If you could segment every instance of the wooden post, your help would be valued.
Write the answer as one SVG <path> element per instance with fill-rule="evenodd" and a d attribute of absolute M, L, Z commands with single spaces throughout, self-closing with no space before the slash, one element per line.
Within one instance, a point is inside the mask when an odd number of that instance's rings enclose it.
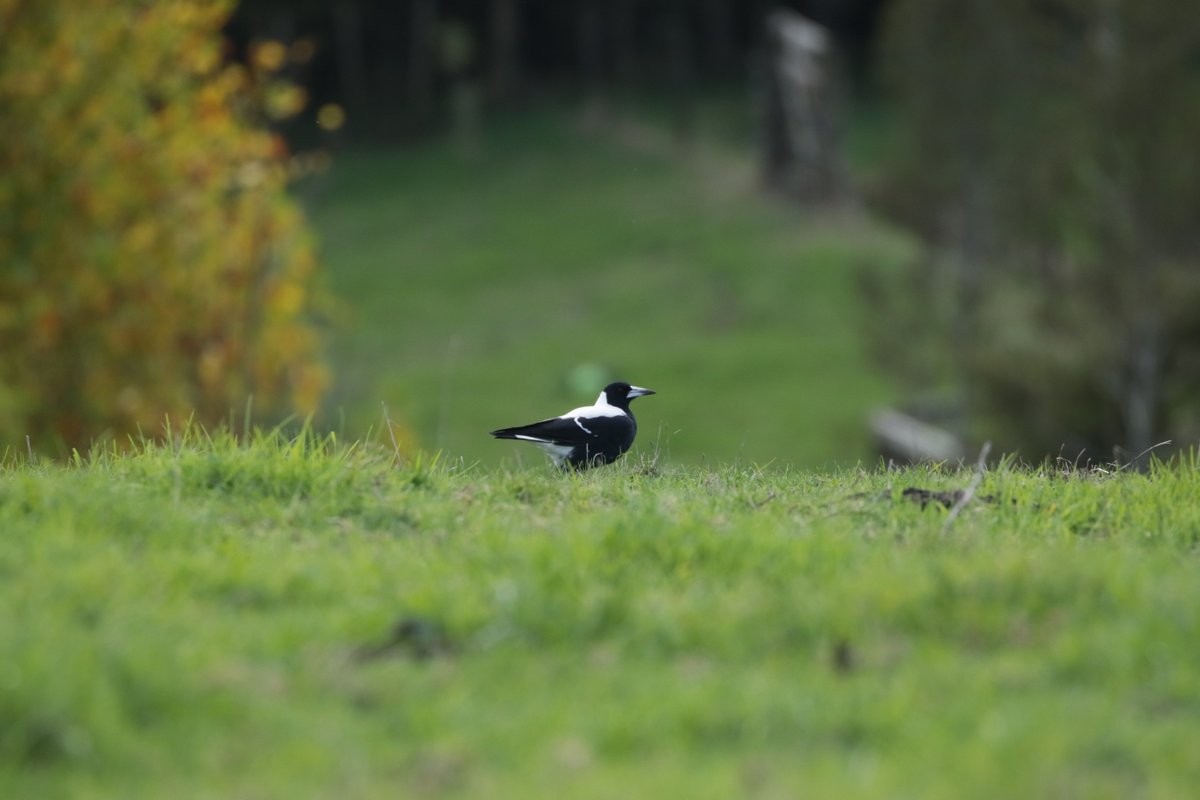
<path fill-rule="evenodd" d="M 845 199 L 847 181 L 841 159 L 838 127 L 836 123 L 831 38 L 824 28 L 791 10 L 777 9 L 767 15 L 767 53 L 764 78 L 766 82 L 764 120 L 763 171 L 766 184 L 806 202 L 827 202 Z"/>

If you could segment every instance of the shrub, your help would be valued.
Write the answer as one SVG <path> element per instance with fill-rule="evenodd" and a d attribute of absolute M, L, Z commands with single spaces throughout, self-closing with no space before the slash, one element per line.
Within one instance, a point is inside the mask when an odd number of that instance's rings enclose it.
<path fill-rule="evenodd" d="M 89 2 L 0 0 L 0 109 L 0 340 L 0 438 L 10 443 L 26 434 L 78 447 L 100 436 L 159 431 L 166 416 L 217 422 L 252 398 L 257 413 L 311 412 L 327 382 L 312 318 L 313 249 L 301 213 L 285 192 L 287 148 L 266 126 L 252 70 L 225 61 L 221 28 L 233 4 L 225 0 L 93 0 Z"/>
<path fill-rule="evenodd" d="M 1194 213 L 1200 205 L 1200 162 L 1194 140 L 1200 121 L 1200 21 L 1167 0 L 1126 3 L 1037 2 L 961 3 L 950 0 L 903 0 L 890 8 L 882 65 L 894 87 L 907 158 L 893 174 L 888 204 L 931 243 L 929 254 L 905 282 L 939 301 L 895 303 L 928 330 L 941 308 L 945 360 L 954 363 L 987 433 L 1034 456 L 1066 446 L 1100 452 L 1117 444 L 1135 453 L 1167 437 L 1183 444 L 1200 434 L 1194 399 L 1200 388 L 1200 323 L 1200 239 Z"/>

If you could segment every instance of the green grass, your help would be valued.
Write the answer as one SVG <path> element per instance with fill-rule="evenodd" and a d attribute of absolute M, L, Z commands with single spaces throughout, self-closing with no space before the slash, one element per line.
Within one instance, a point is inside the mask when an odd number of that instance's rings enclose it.
<path fill-rule="evenodd" d="M 568 114 L 543 111 L 492 124 L 475 156 L 461 155 L 452 142 L 339 154 L 331 174 L 306 187 L 330 286 L 343 309 L 332 332 L 332 359 L 337 378 L 324 423 L 353 439 L 380 425 L 382 405 L 411 428 L 420 446 L 485 465 L 540 462 L 540 455 L 489 440 L 487 430 L 557 414 L 595 398 L 605 378 L 619 377 L 660 391 L 637 406 L 644 444 L 669 453 L 675 463 L 769 462 L 807 467 L 854 463 L 869 451 L 864 421 L 870 407 L 889 398 L 890 389 L 869 362 L 862 338 L 862 307 L 854 287 L 858 270 L 866 265 L 895 264 L 912 251 L 909 240 L 855 215 L 806 212 L 763 196 L 749 157 L 703 141 L 681 154 L 662 130 L 634 124 L 603 132 L 583 128 Z"/>
<path fill-rule="evenodd" d="M 0 784 L 2 797 L 879 797 L 1188 797 L 1200 783 L 1195 747 L 1200 733 L 1200 465 L 1193 459 L 1144 474 L 1069 477 L 1005 467 L 987 473 L 979 490 L 1000 502 L 973 502 L 948 527 L 942 508 L 921 509 L 897 496 L 903 487 L 961 488 L 970 476 L 938 469 L 833 472 L 656 466 L 635 459 L 585 475 L 394 462 L 375 448 L 265 436 L 248 446 L 192 434 L 183 443 L 66 465 L 10 466 L 0 472 Z M 403 619 L 412 634 L 392 641 L 389 632 Z"/>

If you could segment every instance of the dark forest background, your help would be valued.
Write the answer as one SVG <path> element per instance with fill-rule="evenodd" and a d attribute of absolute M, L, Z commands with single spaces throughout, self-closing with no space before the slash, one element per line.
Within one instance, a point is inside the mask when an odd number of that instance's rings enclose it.
<path fill-rule="evenodd" d="M 310 92 L 314 108 L 334 101 L 348 110 L 353 136 L 383 136 L 428 133 L 445 123 L 454 89 L 467 83 L 486 107 L 501 108 L 530 102 L 549 94 L 602 93 L 617 86 L 659 92 L 683 104 L 690 93 L 717 84 L 747 82 L 764 50 L 766 16 L 771 9 L 788 6 L 832 31 L 854 88 L 870 88 L 873 46 L 886 0 L 812 0 L 789 3 L 747 0 L 413 0 L 409 2 L 244 0 L 228 26 L 229 34 L 243 45 L 261 37 L 285 41 L 310 40 L 318 44 L 310 61 L 293 69 L 296 77 Z"/>

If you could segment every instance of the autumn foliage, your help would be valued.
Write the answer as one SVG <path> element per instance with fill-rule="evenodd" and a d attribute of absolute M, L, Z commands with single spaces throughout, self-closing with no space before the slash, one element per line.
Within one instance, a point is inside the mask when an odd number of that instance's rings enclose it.
<path fill-rule="evenodd" d="M 285 191 L 287 149 L 264 123 L 271 110 L 257 72 L 273 65 L 241 66 L 226 59 L 220 30 L 233 4 L 222 0 L 89 0 L 0 0 L 0 243 L 0 448 L 25 439 L 83 447 L 100 436 L 161 432 L 166 417 L 218 422 L 252 398 L 256 416 L 312 411 L 327 381 L 312 323 L 314 257 L 302 216 Z M 276 114 L 291 100 L 275 93 Z"/>

